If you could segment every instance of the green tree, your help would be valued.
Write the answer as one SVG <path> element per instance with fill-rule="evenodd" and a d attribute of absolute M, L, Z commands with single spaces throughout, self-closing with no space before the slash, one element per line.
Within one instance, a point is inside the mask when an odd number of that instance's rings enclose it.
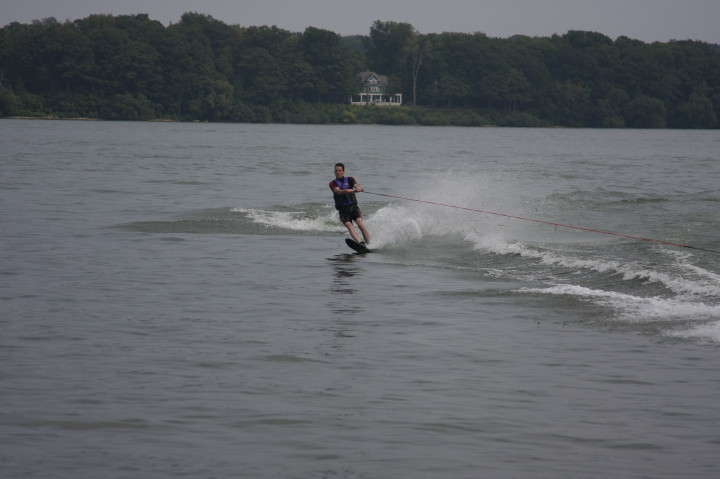
<path fill-rule="evenodd" d="M 367 53 L 368 68 L 380 74 L 388 76 L 394 75 L 404 79 L 406 71 L 407 46 L 415 31 L 414 27 L 408 23 L 376 20 L 370 29 Z"/>
<path fill-rule="evenodd" d="M 198 90 L 193 97 L 188 103 L 188 113 L 194 118 L 207 121 L 221 121 L 230 118 L 233 111 L 234 94 L 233 87 L 226 78 L 219 74 L 209 78 L 205 77 L 201 78 L 197 84 Z"/>
<path fill-rule="evenodd" d="M 629 102 L 629 98 L 626 92 L 622 89 L 616 88 L 607 93 L 606 97 L 598 101 L 596 109 L 596 116 L 592 126 L 607 128 L 620 128 L 625 126 L 625 121 L 623 116 L 623 112 L 626 106 Z"/>
<path fill-rule="evenodd" d="M 310 78 L 305 79 L 312 84 L 311 92 L 313 101 L 341 102 L 354 92 L 354 78 L 361 68 L 358 55 L 347 47 L 342 41 L 340 36 L 333 32 L 312 27 L 308 27 L 300 39 L 300 46 L 303 58 L 312 69 Z M 295 75 L 297 72 L 288 72 L 288 75 Z"/>
<path fill-rule="evenodd" d="M 207 23 L 213 21 L 211 17 L 187 13 L 182 16 L 181 22 L 170 26 L 159 48 L 162 60 L 162 68 L 166 90 L 162 96 L 163 102 L 171 115 L 179 119 L 196 114 L 202 110 L 197 107 L 202 104 L 201 96 L 207 94 L 207 90 L 201 87 L 203 80 L 215 74 L 211 44 L 203 29 Z"/>
<path fill-rule="evenodd" d="M 417 106 L 417 84 L 421 68 L 426 58 L 432 52 L 431 43 L 429 38 L 421 35 L 414 29 L 411 36 L 408 39 L 406 45 L 406 54 L 409 60 L 412 80 L 412 105 Z"/>
<path fill-rule="evenodd" d="M 635 128 L 664 128 L 666 125 L 666 119 L 667 111 L 664 103 L 658 99 L 643 95 L 629 102 L 625 108 L 624 114 L 627 126 Z"/>
<path fill-rule="evenodd" d="M 294 60 L 288 61 L 288 53 L 298 54 L 297 49 L 291 47 L 295 35 L 288 31 L 274 27 L 261 27 L 249 27 L 243 31 L 239 42 L 234 51 L 234 60 L 235 70 L 234 85 L 238 94 L 243 95 L 237 99 L 244 103 L 264 105 L 283 104 L 287 102 L 291 83 L 287 79 L 293 72 L 289 71 L 289 65 L 295 64 Z M 263 109 L 262 116 L 266 117 Z"/>
<path fill-rule="evenodd" d="M 715 128 L 718 124 L 718 118 L 715 112 L 712 101 L 704 95 L 694 93 L 687 102 L 679 106 L 675 111 L 672 119 L 671 126 L 678 128 Z"/>
<path fill-rule="evenodd" d="M 152 105 L 145 96 L 141 94 L 119 93 L 109 98 L 101 107 L 101 114 L 104 118 L 114 120 L 128 120 L 133 121 L 154 119 L 156 114 Z"/>
<path fill-rule="evenodd" d="M 570 81 L 566 81 L 565 83 L 557 84 L 554 92 L 553 99 L 557 106 L 556 113 L 554 120 L 557 124 L 572 127 L 580 127 L 585 126 L 592 110 L 592 104 L 589 90 L 581 83 L 574 83 Z"/>
<path fill-rule="evenodd" d="M 9 116 L 16 115 L 19 110 L 19 104 L 18 100 L 16 96 L 12 91 L 1 85 L 0 86 L 0 116 Z"/>
<path fill-rule="evenodd" d="M 187 11 L 178 22 L 167 27 L 145 15 L 95 15 L 63 24 L 52 17 L 25 24 L 14 22 L 0 29 L 0 115 L 81 115 L 120 119 L 140 119 L 158 116 L 189 120 L 235 121 L 368 122 L 423 122 L 427 124 L 479 124 L 484 117 L 505 125 L 557 124 L 566 126 L 720 128 L 720 48 L 702 42 L 680 41 L 648 44 L 622 36 L 614 41 L 597 32 L 572 31 L 550 37 L 489 38 L 483 33 L 445 33 L 421 35 L 409 23 L 374 21 L 367 36 L 342 37 L 333 32 L 309 26 L 302 34 L 265 26 L 241 27 L 226 24 L 207 15 Z M 454 109 L 442 112 L 402 110 L 394 113 L 357 110 L 351 115 L 337 105 L 357 90 L 357 72 L 368 67 L 389 78 L 393 93 L 403 92 L 413 105 Z"/>

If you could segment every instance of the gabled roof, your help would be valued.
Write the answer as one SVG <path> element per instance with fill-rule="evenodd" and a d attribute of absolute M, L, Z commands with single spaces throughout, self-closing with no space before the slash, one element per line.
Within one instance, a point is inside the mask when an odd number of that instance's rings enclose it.
<path fill-rule="evenodd" d="M 358 75 L 363 83 L 366 83 L 373 78 L 374 76 L 383 88 L 387 88 L 388 84 L 387 76 L 377 74 L 377 73 L 368 70 L 363 72 Z"/>

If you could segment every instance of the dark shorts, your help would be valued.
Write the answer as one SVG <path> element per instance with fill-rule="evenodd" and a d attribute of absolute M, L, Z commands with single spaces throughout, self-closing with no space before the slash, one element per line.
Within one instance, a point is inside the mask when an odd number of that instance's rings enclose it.
<path fill-rule="evenodd" d="M 358 218 L 362 218 L 362 213 L 357 205 L 350 206 L 344 207 L 338 210 L 340 221 L 344 224 L 351 221 L 356 220 Z"/>

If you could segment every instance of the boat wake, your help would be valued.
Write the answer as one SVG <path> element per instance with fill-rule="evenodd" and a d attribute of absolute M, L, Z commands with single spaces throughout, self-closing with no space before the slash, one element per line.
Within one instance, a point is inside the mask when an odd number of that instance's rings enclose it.
<path fill-rule="evenodd" d="M 608 321 L 632 324 L 655 324 L 662 335 L 669 337 L 696 338 L 720 342 L 720 274 L 716 271 L 720 266 L 714 256 L 630 239 L 606 238 L 529 223 L 433 205 L 392 201 L 388 202 L 364 202 L 362 207 L 367 225 L 373 237 L 373 249 L 386 261 L 470 269 L 478 273 L 478 280 L 508 281 L 508 293 L 573 301 L 596 306 Z M 126 226 L 140 231 L 166 233 L 223 233 L 277 235 L 347 235 L 345 228 L 339 223 L 335 209 L 330 204 L 305 204 L 287 208 L 265 209 L 239 207 L 198 212 L 176 221 L 134 223 Z M 473 198 L 464 198 L 472 205 Z M 517 288 L 518 282 L 527 286 Z"/>

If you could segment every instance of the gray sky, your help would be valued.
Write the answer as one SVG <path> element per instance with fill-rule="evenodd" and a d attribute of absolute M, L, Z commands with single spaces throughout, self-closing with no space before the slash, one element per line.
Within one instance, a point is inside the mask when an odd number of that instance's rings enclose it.
<path fill-rule="evenodd" d="M 122 14 L 144 13 L 166 25 L 178 22 L 183 12 L 193 11 L 209 15 L 228 24 L 245 26 L 274 25 L 287 30 L 300 32 L 309 26 L 330 30 L 342 35 L 356 34 L 367 35 L 374 20 L 409 22 L 421 33 L 462 32 L 482 32 L 492 37 L 506 37 L 516 34 L 535 36 L 549 36 L 555 33 L 563 34 L 570 30 L 584 30 L 600 32 L 614 39 L 622 35 L 647 42 L 691 39 L 720 44 L 720 0 L 446 0 L 442 2 L 419 0 L 108 0 L 0 0 L 0 27 L 12 22 L 29 23 L 35 19 L 54 17 L 60 21 L 80 19 L 95 13 Z"/>

